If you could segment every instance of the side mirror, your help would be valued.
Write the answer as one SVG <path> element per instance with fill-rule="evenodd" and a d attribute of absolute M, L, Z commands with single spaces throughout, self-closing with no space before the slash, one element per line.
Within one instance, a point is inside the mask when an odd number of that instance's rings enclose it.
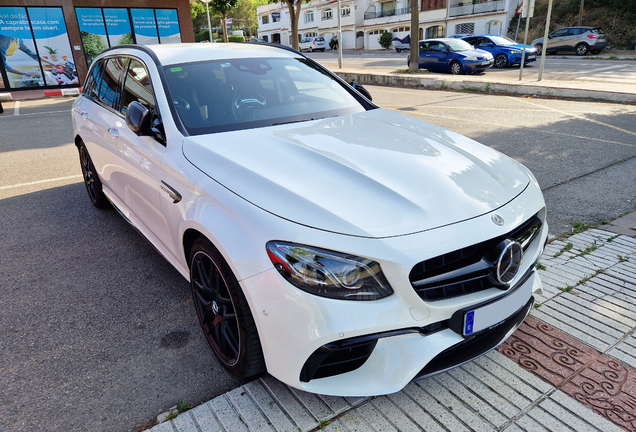
<path fill-rule="evenodd" d="M 369 100 L 372 101 L 372 98 L 370 94 L 362 85 L 355 82 L 351 82 L 351 86 Z"/>
<path fill-rule="evenodd" d="M 149 135 L 151 129 L 152 115 L 149 110 L 139 102 L 135 101 L 130 103 L 125 116 L 126 122 L 129 128 L 138 136 Z"/>
<path fill-rule="evenodd" d="M 548 35 L 548 39 L 552 39 L 554 37 L 551 35 L 552 34 Z"/>

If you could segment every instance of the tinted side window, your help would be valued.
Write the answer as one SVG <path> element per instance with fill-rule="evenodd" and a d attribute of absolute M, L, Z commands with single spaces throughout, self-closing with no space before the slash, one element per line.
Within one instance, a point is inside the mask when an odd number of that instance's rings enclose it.
<path fill-rule="evenodd" d="M 96 99 L 99 91 L 99 86 L 101 82 L 102 71 L 103 65 L 103 61 L 100 61 L 94 64 L 89 74 L 88 79 L 83 91 L 84 94 L 91 98 Z"/>
<path fill-rule="evenodd" d="M 148 108 L 155 115 L 155 102 L 153 89 L 147 69 L 143 63 L 135 59 L 131 59 L 126 75 L 122 97 L 121 112 L 125 114 L 131 102 L 136 101 Z"/>
<path fill-rule="evenodd" d="M 106 106 L 117 109 L 118 108 L 119 96 L 118 88 L 124 69 L 123 69 L 127 60 L 123 58 L 110 58 L 105 63 L 102 81 L 97 99 L 100 102 Z"/>

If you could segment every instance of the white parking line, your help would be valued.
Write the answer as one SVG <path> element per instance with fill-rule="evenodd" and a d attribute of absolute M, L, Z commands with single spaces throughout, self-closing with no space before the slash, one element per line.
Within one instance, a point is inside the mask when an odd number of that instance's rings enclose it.
<path fill-rule="evenodd" d="M 606 70 L 622 68 L 629 67 L 629 65 L 616 65 L 612 66 L 604 67 L 594 69 L 586 70 L 585 73 L 586 75 L 590 75 L 598 72 Z M 572 72 L 559 72 L 559 74 L 567 75 L 580 74 L 582 73 L 579 71 L 574 71 Z"/>
<path fill-rule="evenodd" d="M 20 101 L 15 101 L 14 114 L 14 116 L 19 116 L 19 113 Z"/>
<path fill-rule="evenodd" d="M 58 181 L 74 179 L 82 178 L 82 175 L 72 175 L 74 176 L 69 176 L 56 178 L 52 179 L 42 180 L 31 182 L 18 184 L 14 185 L 4 186 L 0 186 L 0 190 L 5 190 L 10 189 L 39 184 Z"/>

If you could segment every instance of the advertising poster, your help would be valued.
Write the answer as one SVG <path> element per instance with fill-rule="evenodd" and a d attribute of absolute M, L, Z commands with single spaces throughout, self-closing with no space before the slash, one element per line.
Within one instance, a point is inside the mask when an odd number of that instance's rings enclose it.
<path fill-rule="evenodd" d="M 103 11 L 108 35 L 108 39 L 111 47 L 119 45 L 132 44 L 134 43 L 128 11 L 127 9 L 115 9 L 105 8 Z"/>
<path fill-rule="evenodd" d="M 137 43 L 142 45 L 153 44 L 158 44 L 159 42 L 157 31 L 157 25 L 156 23 L 153 9 L 131 9 L 131 13 L 136 40 Z"/>
<path fill-rule="evenodd" d="M 47 86 L 80 84 L 75 67 L 63 13 L 61 8 L 28 8 L 31 25 L 37 48 L 41 58 L 41 63 L 44 74 L 44 80 Z"/>
<path fill-rule="evenodd" d="M 39 60 L 31 32 L 31 28 L 25 8 L 15 7 L 0 7 L 0 58 L 7 74 L 9 88 L 39 87 L 44 85 Z M 49 63 L 44 60 L 44 64 Z"/>
<path fill-rule="evenodd" d="M 76 12 L 80 31 L 81 38 L 87 63 L 90 65 L 93 59 L 109 47 L 101 8 L 76 8 Z"/>
<path fill-rule="evenodd" d="M 180 43 L 181 41 L 177 10 L 171 9 L 173 10 L 155 9 L 158 30 L 159 32 L 160 43 Z"/>

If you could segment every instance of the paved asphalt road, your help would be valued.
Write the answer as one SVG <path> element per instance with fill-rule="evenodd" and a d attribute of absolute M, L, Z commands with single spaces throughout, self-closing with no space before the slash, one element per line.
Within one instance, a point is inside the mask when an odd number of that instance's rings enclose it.
<path fill-rule="evenodd" d="M 14 103 L 5 103 L 6 113 L 0 117 L 0 217 L 4 234 L 0 242 L 0 372 L 4 380 L 0 390 L 0 429 L 7 432 L 72 430 L 77 431 L 127 431 L 136 429 L 179 401 L 198 404 L 242 383 L 225 373 L 213 357 L 198 327 L 187 282 L 114 211 L 99 211 L 90 204 L 80 177 L 77 153 L 72 143 L 70 100 L 54 99 L 19 103 L 17 117 Z M 448 128 L 475 139 L 526 164 L 535 173 L 545 193 L 553 234 L 569 229 L 566 221 L 598 223 L 636 207 L 636 106 L 417 90 L 369 87 L 377 104 Z"/>
<path fill-rule="evenodd" d="M 546 57 L 543 80 L 577 80 L 597 82 L 600 86 L 603 82 L 625 84 L 634 84 L 636 80 L 636 61 L 614 61 L 586 59 L 573 55 L 551 55 Z M 398 69 L 406 69 L 408 52 L 382 51 L 346 51 L 343 55 L 343 68 L 349 70 L 357 70 L 372 69 L 377 73 L 393 72 Z M 491 76 L 495 79 L 519 80 L 519 66 L 501 69 L 493 67 L 484 72 L 483 76 Z M 332 70 L 337 70 L 338 62 L 337 52 L 329 50 L 324 52 L 315 52 L 306 54 Z M 536 81 L 540 70 L 540 58 L 536 62 L 530 63 L 523 69 L 523 81 Z M 431 74 L 443 76 L 449 74 L 437 73 Z M 635 51 L 632 58 L 636 58 Z"/>

